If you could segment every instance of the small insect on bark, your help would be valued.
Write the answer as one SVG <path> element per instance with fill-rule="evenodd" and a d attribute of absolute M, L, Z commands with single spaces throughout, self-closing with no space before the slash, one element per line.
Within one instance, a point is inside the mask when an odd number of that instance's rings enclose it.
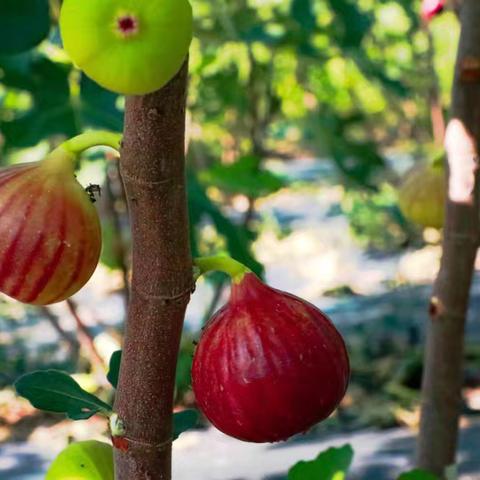
<path fill-rule="evenodd" d="M 85 189 L 92 203 L 94 203 L 97 201 L 97 197 L 101 197 L 101 188 L 99 185 L 95 184 L 89 184 Z"/>

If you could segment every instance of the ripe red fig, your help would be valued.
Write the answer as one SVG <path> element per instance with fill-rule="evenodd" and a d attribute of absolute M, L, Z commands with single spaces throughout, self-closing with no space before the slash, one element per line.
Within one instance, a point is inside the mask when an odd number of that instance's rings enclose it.
<path fill-rule="evenodd" d="M 24 303 L 43 305 L 61 301 L 76 293 L 90 278 L 97 265 L 101 248 L 101 231 L 98 215 L 88 195 L 75 178 L 73 166 L 74 150 L 70 151 L 60 147 L 42 161 L 0 169 L 0 291 Z"/>
<path fill-rule="evenodd" d="M 192 382 L 198 406 L 212 423 L 224 433 L 245 441 L 256 442 L 277 442 L 305 431 L 331 414 L 343 398 L 349 381 L 349 361 L 344 341 L 327 316 L 311 304 L 295 296 L 269 287 L 244 268 L 244 272 L 234 272 L 230 301 L 213 316 L 203 332 L 193 359 Z M 205 265 L 200 258 L 196 263 L 202 271 L 206 271 Z"/>
<path fill-rule="evenodd" d="M 421 15 L 424 20 L 428 22 L 443 11 L 445 6 L 445 0 L 422 0 Z"/>

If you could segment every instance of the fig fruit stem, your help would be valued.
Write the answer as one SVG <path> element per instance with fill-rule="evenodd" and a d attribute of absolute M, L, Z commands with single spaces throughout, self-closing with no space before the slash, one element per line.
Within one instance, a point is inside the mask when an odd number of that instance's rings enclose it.
<path fill-rule="evenodd" d="M 107 146 L 119 151 L 122 137 L 122 134 L 108 131 L 91 131 L 72 138 L 61 144 L 62 147 L 69 152 L 77 155 L 90 148 L 97 146 Z"/>
<path fill-rule="evenodd" d="M 212 271 L 220 271 L 229 275 L 234 283 L 240 283 L 246 273 L 251 273 L 250 269 L 238 261 L 226 255 L 216 255 L 218 256 L 200 257 L 195 259 L 194 264 L 197 268 L 197 278 L 202 275 Z"/>
<path fill-rule="evenodd" d="M 102 146 L 110 147 L 114 149 L 118 152 L 121 146 L 122 134 L 108 131 L 91 131 L 72 138 L 64 142 L 55 149 L 43 160 L 43 164 L 57 171 L 74 172 L 77 157 L 86 150 L 93 147 Z"/>

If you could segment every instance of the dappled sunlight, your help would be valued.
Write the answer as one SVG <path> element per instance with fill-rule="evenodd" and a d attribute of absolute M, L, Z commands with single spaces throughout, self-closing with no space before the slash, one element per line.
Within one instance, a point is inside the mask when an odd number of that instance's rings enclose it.
<path fill-rule="evenodd" d="M 406 253 L 399 262 L 397 277 L 400 283 L 427 284 L 432 282 L 436 277 L 440 265 L 441 253 L 441 248 L 438 244 L 434 246 L 430 245 L 416 251 Z"/>
<path fill-rule="evenodd" d="M 445 138 L 445 143 L 450 171 L 449 178 L 449 198 L 452 202 L 469 205 L 473 204 L 473 199 L 475 180 L 475 175 L 478 168 L 479 157 L 476 143 L 472 135 L 466 128 L 461 120 L 454 118 L 448 123 Z"/>
<path fill-rule="evenodd" d="M 267 269 L 267 278 L 273 286 L 290 291 L 316 302 L 320 301 L 323 294 L 327 291 L 343 285 L 349 285 L 356 293 L 367 295 L 385 291 L 385 285 L 390 282 L 411 283 L 431 283 L 438 268 L 439 246 L 426 247 L 421 250 L 377 258 L 367 255 L 352 235 L 347 219 L 342 215 L 329 216 L 329 212 L 341 198 L 342 192 L 335 188 L 323 188 L 321 193 L 315 192 L 280 192 L 261 204 L 261 212 L 274 211 L 281 222 L 284 215 L 288 222 L 294 225 L 293 232 L 285 237 L 278 237 L 274 231 L 265 230 L 255 244 L 256 252 L 265 264 Z"/>
<path fill-rule="evenodd" d="M 104 8 L 92 8 L 94 0 L 41 0 L 24 9 L 24 1 L 0 2 L 0 222 L 9 241 L 0 250 L 0 289 L 14 296 L 34 279 L 56 299 L 55 288 L 76 280 L 92 250 L 88 225 L 100 224 L 93 275 L 73 297 L 56 304 L 25 305 L 0 293 L 0 480 L 42 480 L 56 455 L 72 442 L 95 440 L 112 443 L 117 453 L 108 479 L 223 480 L 354 480 L 433 480 L 426 473 L 411 472 L 418 428 L 427 454 L 444 461 L 442 448 L 453 446 L 460 384 L 462 389 L 458 480 L 474 480 L 480 469 L 475 439 L 480 431 L 480 348 L 480 250 L 477 254 L 470 293 L 471 266 L 478 242 L 475 177 L 479 168 L 477 111 L 480 71 L 478 18 L 455 11 L 458 2 L 480 17 L 478 0 L 445 2 L 378 0 L 149 0 L 145 2 L 104 0 Z M 64 178 L 53 189 L 41 190 L 34 175 L 25 185 L 9 168 L 47 157 L 45 180 Z M 55 216 L 65 202 L 55 192 L 71 193 L 73 176 L 78 197 L 92 216 L 84 221 L 70 214 Z M 81 248 L 66 262 L 55 283 L 50 281 L 66 251 L 76 242 Z M 433 435 L 420 426 L 421 394 L 430 428 L 453 426 Z M 74 241 L 55 243 L 70 224 L 75 227 Z M 449 199 L 445 224 L 445 180 L 449 170 Z M 472 30 L 459 44 L 460 22 Z M 467 293 L 472 294 L 464 326 Z M 112 465 L 110 444 L 105 459 Z"/>

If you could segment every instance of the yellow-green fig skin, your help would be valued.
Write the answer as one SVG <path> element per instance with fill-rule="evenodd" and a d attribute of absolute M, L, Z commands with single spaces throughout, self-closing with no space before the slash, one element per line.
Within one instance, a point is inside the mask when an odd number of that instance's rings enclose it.
<path fill-rule="evenodd" d="M 117 93 L 132 95 L 144 95 L 160 89 L 179 71 L 188 53 L 193 31 L 192 9 L 188 0 L 64 0 L 60 17 L 60 26 L 64 47 L 74 63 L 90 77 L 102 86 Z"/>
<path fill-rule="evenodd" d="M 444 168 L 440 165 L 426 165 L 422 164 L 411 169 L 407 174 L 399 189 L 399 201 L 400 209 L 407 219 L 418 225 L 425 227 L 431 227 L 439 229 L 443 228 L 447 187 Z"/>
<path fill-rule="evenodd" d="M 113 450 L 112 445 L 97 441 L 84 441 L 71 444 L 58 455 L 50 467 L 46 475 L 45 480 L 114 480 L 114 473 Z"/>

